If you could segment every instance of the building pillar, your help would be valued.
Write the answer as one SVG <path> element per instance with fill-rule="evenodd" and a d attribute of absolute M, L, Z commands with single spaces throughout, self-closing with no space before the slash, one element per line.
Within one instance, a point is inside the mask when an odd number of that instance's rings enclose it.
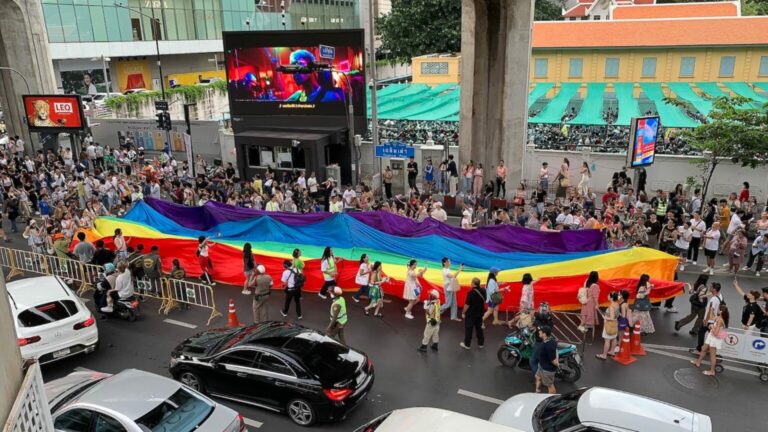
<path fill-rule="evenodd" d="M 507 190 L 514 190 L 516 184 L 522 179 L 528 120 L 528 77 L 531 53 L 531 31 L 533 12 L 533 0 L 524 0 L 511 2 L 504 0 L 462 0 L 461 37 L 461 77 L 462 81 L 459 146 L 461 164 L 465 164 L 472 160 L 483 165 L 486 180 L 495 179 L 494 166 L 503 158 L 509 174 L 507 180 Z"/>
<path fill-rule="evenodd" d="M 462 85 L 460 121 L 460 162 L 465 165 L 469 160 L 483 164 L 486 181 L 495 178 L 494 168 L 501 158 L 508 168 L 507 189 L 513 191 L 516 185 L 522 178 L 527 135 L 529 72 L 533 7 L 533 0 L 510 1 L 502 0 L 462 0 L 462 64 L 461 69 Z"/>
<path fill-rule="evenodd" d="M 56 89 L 52 63 L 48 48 L 47 34 L 40 0 L 0 0 L 0 66 L 13 68 L 21 73 L 28 82 L 31 94 L 54 94 Z M 32 142 L 23 119 L 24 115 L 21 95 L 28 93 L 23 79 L 15 72 L 2 70 L 0 74 L 0 98 L 5 116 L 5 123 L 10 135 L 18 135 L 24 138 L 30 151 Z"/>

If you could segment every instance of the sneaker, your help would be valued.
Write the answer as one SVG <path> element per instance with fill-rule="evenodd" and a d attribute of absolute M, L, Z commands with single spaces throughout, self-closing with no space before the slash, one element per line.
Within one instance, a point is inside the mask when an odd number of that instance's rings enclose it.
<path fill-rule="evenodd" d="M 301 315 L 297 316 L 298 321 L 299 320 L 302 320 L 303 316 Z"/>
<path fill-rule="evenodd" d="M 359 303 L 360 300 L 357 298 L 353 296 L 352 298 L 355 303 Z"/>
<path fill-rule="evenodd" d="M 721 266 L 725 267 L 729 267 L 730 264 L 728 263 L 726 263 Z"/>
<path fill-rule="evenodd" d="M 100 309 L 101 311 L 107 313 L 111 313 L 113 312 L 113 308 L 108 306 L 105 306 Z"/>
<path fill-rule="evenodd" d="M 469 350 L 470 348 L 469 346 L 465 345 L 465 343 L 464 342 L 460 342 L 459 346 L 465 349 L 465 350 Z"/>
<path fill-rule="evenodd" d="M 674 323 L 674 327 L 675 331 L 679 331 L 680 327 L 679 321 L 675 321 Z"/>
<path fill-rule="evenodd" d="M 670 313 L 678 313 L 678 311 L 675 307 L 671 307 L 669 308 L 665 308 L 665 312 Z"/>
<path fill-rule="evenodd" d="M 478 349 L 484 349 L 484 345 L 478 345 Z"/>
<path fill-rule="evenodd" d="M 697 262 L 696 261 L 692 261 L 691 264 L 695 266 L 696 264 L 697 266 Z"/>
<path fill-rule="evenodd" d="M 761 276 L 760 272 L 756 272 L 755 275 L 756 277 L 760 277 Z"/>
<path fill-rule="evenodd" d="M 317 294 L 318 296 L 319 297 L 323 299 L 327 299 L 327 296 L 322 294 L 323 293 L 319 293 Z"/>
<path fill-rule="evenodd" d="M 281 310 L 280 312 L 283 317 L 287 317 L 288 316 L 287 313 Z"/>
<path fill-rule="evenodd" d="M 713 276 L 714 274 L 714 269 L 710 269 L 709 272 L 710 276 Z"/>
<path fill-rule="evenodd" d="M 685 265 L 681 265 L 680 267 L 680 271 L 685 271 Z"/>
<path fill-rule="evenodd" d="M 244 290 L 240 292 L 244 295 L 248 295 L 252 294 L 252 291 L 248 290 Z"/>
<path fill-rule="evenodd" d="M 746 266 L 745 266 L 741 268 L 742 271 L 746 271 L 750 269 L 750 267 Z"/>
<path fill-rule="evenodd" d="M 406 313 L 405 316 L 406 319 L 414 319 L 413 315 L 409 313 Z"/>
<path fill-rule="evenodd" d="M 703 273 L 708 273 L 710 269 L 709 267 L 705 267 L 702 272 Z"/>
<path fill-rule="evenodd" d="M 587 328 L 584 326 L 581 325 L 577 327 L 579 331 L 584 332 L 584 333 L 587 332 Z"/>
<path fill-rule="evenodd" d="M 420 345 L 417 349 L 418 351 L 423 352 L 427 352 L 427 346 L 425 345 Z"/>

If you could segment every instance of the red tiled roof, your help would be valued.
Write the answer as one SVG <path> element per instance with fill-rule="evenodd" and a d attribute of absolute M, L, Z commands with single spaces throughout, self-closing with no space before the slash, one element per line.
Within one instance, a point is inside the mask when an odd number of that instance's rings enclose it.
<path fill-rule="evenodd" d="M 768 44 L 768 16 L 752 17 L 682 19 L 596 21 L 561 21 L 535 22 L 533 26 L 532 41 L 533 48 L 582 48 L 605 47 L 651 47 L 764 45 Z"/>
<path fill-rule="evenodd" d="M 616 6 L 612 12 L 612 19 L 616 20 L 627 19 L 672 18 L 716 17 L 734 17 L 739 16 L 739 9 L 736 3 L 728 2 L 714 2 L 710 3 L 685 3 L 656 5 L 624 6 Z"/>
<path fill-rule="evenodd" d="M 587 15 L 587 10 L 592 4 L 580 4 L 563 13 L 563 17 L 567 18 L 574 17 L 582 17 Z"/>

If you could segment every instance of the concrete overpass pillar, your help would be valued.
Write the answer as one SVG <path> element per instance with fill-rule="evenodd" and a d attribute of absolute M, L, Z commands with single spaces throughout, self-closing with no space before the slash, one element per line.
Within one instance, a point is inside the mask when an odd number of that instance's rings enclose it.
<path fill-rule="evenodd" d="M 16 69 L 26 78 L 32 94 L 54 94 L 56 89 L 52 63 L 48 48 L 47 34 L 40 0 L 0 0 L 0 66 Z M 21 95 L 28 93 L 23 79 L 15 73 L 10 71 L 0 70 L 0 98 L 5 116 L 5 121 L 9 134 L 22 136 L 29 146 L 32 142 L 23 119 L 24 114 Z"/>
<path fill-rule="evenodd" d="M 507 189 L 509 195 L 523 176 L 523 165 L 527 135 L 527 105 L 533 7 L 533 0 L 462 0 L 462 54 L 461 77 L 462 87 L 460 121 L 460 162 L 464 164 L 471 160 L 484 165 L 486 182 L 496 177 L 493 170 L 499 159 L 503 159 L 508 168 Z"/>

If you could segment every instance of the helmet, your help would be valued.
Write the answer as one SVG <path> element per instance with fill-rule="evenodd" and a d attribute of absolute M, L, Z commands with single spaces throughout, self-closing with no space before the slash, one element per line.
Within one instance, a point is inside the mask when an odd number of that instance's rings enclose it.
<path fill-rule="evenodd" d="M 114 264 L 110 263 L 106 263 L 104 266 L 106 274 L 107 273 L 111 273 L 115 271 L 115 267 Z"/>

